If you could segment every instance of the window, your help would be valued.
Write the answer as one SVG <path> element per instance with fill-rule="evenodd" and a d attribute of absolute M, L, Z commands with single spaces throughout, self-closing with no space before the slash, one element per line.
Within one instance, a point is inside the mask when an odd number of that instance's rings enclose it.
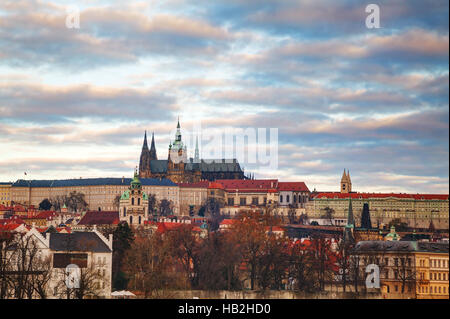
<path fill-rule="evenodd" d="M 75 264 L 79 266 L 81 268 L 86 268 L 87 266 L 87 254 L 79 253 L 80 254 L 75 253 L 69 254 L 71 253 L 55 253 L 53 256 L 53 267 L 56 268 L 66 268 L 67 265 L 71 264 Z"/>
<path fill-rule="evenodd" d="M 134 205 L 134 198 L 132 198 L 131 204 Z"/>
<path fill-rule="evenodd" d="M 138 198 L 137 206 L 138 205 L 140 205 L 140 198 Z"/>
<path fill-rule="evenodd" d="M 240 205 L 246 205 L 246 197 L 241 197 L 240 200 Z"/>
<path fill-rule="evenodd" d="M 253 197 L 252 200 L 252 204 L 254 205 L 258 205 L 259 203 L 259 198 L 257 197 Z"/>
<path fill-rule="evenodd" d="M 228 204 L 229 206 L 233 206 L 234 204 L 234 198 L 228 198 Z"/>
<path fill-rule="evenodd" d="M 286 195 L 286 202 L 289 203 L 290 201 L 290 196 L 288 195 Z"/>
<path fill-rule="evenodd" d="M 283 202 L 283 195 L 280 195 L 280 203 Z"/>

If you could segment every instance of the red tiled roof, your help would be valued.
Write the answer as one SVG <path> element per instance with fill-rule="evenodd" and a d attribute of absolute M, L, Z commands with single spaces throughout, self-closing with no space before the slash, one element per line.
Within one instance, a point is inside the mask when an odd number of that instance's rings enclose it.
<path fill-rule="evenodd" d="M 235 223 L 237 221 L 234 219 L 225 219 L 221 221 L 220 224 L 221 225 L 231 225 Z"/>
<path fill-rule="evenodd" d="M 278 226 L 272 226 L 272 229 L 271 228 L 271 226 L 266 226 L 265 229 L 266 227 L 266 231 L 270 231 L 270 230 L 273 232 L 283 232 L 285 231 L 282 227 Z"/>
<path fill-rule="evenodd" d="M 167 222 L 159 222 L 158 225 L 157 231 L 161 233 L 165 233 L 167 231 L 175 230 L 179 228 L 183 225 L 187 225 L 183 223 Z"/>
<path fill-rule="evenodd" d="M 88 211 L 81 219 L 78 224 L 79 225 L 114 225 L 119 223 L 120 222 L 119 213 L 118 211 Z"/>
<path fill-rule="evenodd" d="M 309 190 L 305 183 L 303 182 L 278 182 L 278 190 L 281 191 L 296 191 L 309 192 Z"/>
<path fill-rule="evenodd" d="M 48 219 L 48 218 L 57 216 L 59 214 L 55 211 L 41 211 L 40 213 L 33 217 L 34 218 Z"/>
<path fill-rule="evenodd" d="M 7 219 L 0 219 L 0 224 L 9 224 L 11 223 L 22 224 L 24 223 L 23 219 L 18 217 L 19 216 L 13 216 Z"/>
<path fill-rule="evenodd" d="M 12 231 L 14 230 L 22 224 L 13 223 L 9 223 L 7 224 L 0 224 L 0 231 Z"/>
<path fill-rule="evenodd" d="M 448 200 L 449 194 L 417 194 L 395 193 L 351 193 L 329 192 L 325 192 L 321 193 L 318 193 L 313 197 L 322 199 L 327 198 L 332 199 L 336 198 L 341 199 L 345 199 L 351 197 L 352 199 L 356 199 L 363 198 L 361 199 L 378 198 L 387 198 L 391 197 L 396 198 L 411 199 L 422 200 L 420 199 L 433 200 Z"/>
<path fill-rule="evenodd" d="M 11 207 L 11 211 L 12 210 L 16 212 L 24 212 L 26 211 L 25 207 L 24 207 L 20 205 L 15 205 Z"/>
<path fill-rule="evenodd" d="M 208 188 L 211 189 L 224 189 L 224 187 L 221 183 L 215 182 L 210 182 Z"/>
<path fill-rule="evenodd" d="M 237 191 L 254 192 L 266 192 L 270 189 L 277 187 L 278 181 L 277 179 L 270 179 L 266 180 L 216 180 L 216 182 L 222 184 L 227 191 L 234 191 L 239 190 Z"/>
<path fill-rule="evenodd" d="M 199 181 L 201 182 L 191 183 L 180 183 L 176 184 L 180 187 L 187 188 L 207 188 L 209 184 L 209 181 Z"/>

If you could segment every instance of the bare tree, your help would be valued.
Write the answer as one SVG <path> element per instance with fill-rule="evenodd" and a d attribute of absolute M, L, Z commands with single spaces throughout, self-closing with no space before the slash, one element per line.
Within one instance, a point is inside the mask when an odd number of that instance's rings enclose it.
<path fill-rule="evenodd" d="M 160 216 L 166 216 L 170 215 L 173 211 L 173 205 L 172 201 L 171 201 L 164 199 L 160 202 L 159 206 L 159 210 Z"/>
<path fill-rule="evenodd" d="M 0 265 L 0 295 L 1 299 L 11 297 L 21 299 L 27 298 L 30 299 L 38 297 L 45 298 L 47 286 L 51 275 L 50 259 L 44 256 L 34 237 L 19 233 L 12 232 L 8 234 L 1 234 Z"/>
<path fill-rule="evenodd" d="M 175 266 L 172 254 L 170 242 L 166 240 L 158 233 L 154 233 L 149 237 L 142 233 L 138 233 L 130 248 L 125 254 L 123 265 L 123 269 L 130 280 L 128 283 L 128 289 L 138 290 L 143 292 L 145 297 L 159 298 L 170 297 L 170 289 L 183 288 L 187 288 L 184 279 L 174 266 Z"/>

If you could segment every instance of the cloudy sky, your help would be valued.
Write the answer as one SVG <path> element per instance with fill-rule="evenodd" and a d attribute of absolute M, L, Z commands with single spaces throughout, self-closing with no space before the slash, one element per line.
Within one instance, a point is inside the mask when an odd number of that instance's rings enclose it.
<path fill-rule="evenodd" d="M 221 133 L 236 128 L 278 128 L 278 170 L 244 163 L 244 168 L 259 178 L 277 178 L 281 180 L 305 181 L 311 190 L 338 190 L 343 168 L 350 169 L 354 189 L 359 191 L 448 193 L 449 183 L 449 7 L 448 0 L 418 1 L 393 0 L 376 2 L 380 7 L 381 29 L 369 29 L 365 27 L 367 1 L 263 0 L 168 0 L 162 1 L 88 0 L 1 0 L 0 5 L 0 181 L 12 181 L 22 178 L 49 179 L 75 177 L 130 176 L 138 162 L 144 131 L 155 132 L 159 159 L 167 158 L 167 149 L 179 115 L 182 127 L 188 131 L 200 122 L 204 130 Z M 67 9 L 75 4 L 80 11 L 80 29 L 66 27 Z"/>

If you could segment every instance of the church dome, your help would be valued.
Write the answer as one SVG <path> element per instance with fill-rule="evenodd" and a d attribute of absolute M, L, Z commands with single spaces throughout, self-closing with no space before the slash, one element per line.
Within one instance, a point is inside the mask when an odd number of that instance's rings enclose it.
<path fill-rule="evenodd" d="M 121 195 L 120 200 L 126 200 L 130 198 L 130 192 L 129 190 L 125 190 L 127 191 L 123 191 L 125 192 Z"/>
<path fill-rule="evenodd" d="M 130 184 L 132 189 L 136 189 L 141 188 L 141 184 L 142 186 L 140 179 L 139 181 L 137 170 L 135 170 L 134 177 Z"/>

